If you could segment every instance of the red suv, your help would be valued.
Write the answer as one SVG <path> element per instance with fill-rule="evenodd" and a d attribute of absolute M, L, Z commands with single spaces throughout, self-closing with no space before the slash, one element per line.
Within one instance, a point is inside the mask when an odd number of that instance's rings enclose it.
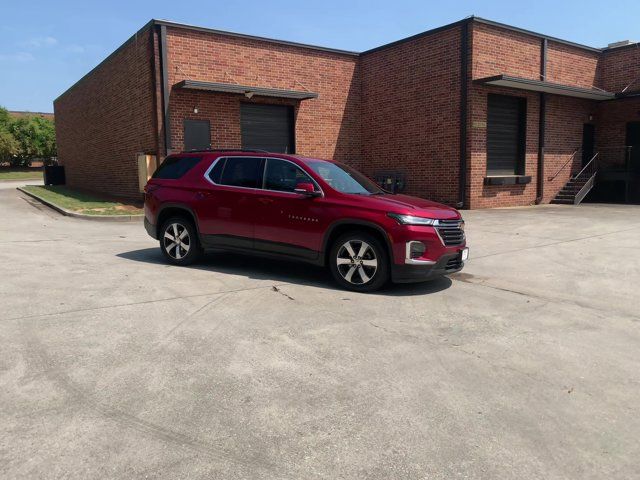
<path fill-rule="evenodd" d="M 145 228 L 152 237 L 159 240 L 161 250 L 168 261 L 177 265 L 190 265 L 206 250 L 219 250 L 298 260 L 329 267 L 336 281 L 345 288 L 357 291 L 374 291 L 391 279 L 394 283 L 422 281 L 461 270 L 469 253 L 465 246 L 464 223 L 459 212 L 453 208 L 419 198 L 389 193 L 349 166 L 332 161 L 253 151 L 218 151 L 180 153 L 167 157 L 145 187 Z"/>

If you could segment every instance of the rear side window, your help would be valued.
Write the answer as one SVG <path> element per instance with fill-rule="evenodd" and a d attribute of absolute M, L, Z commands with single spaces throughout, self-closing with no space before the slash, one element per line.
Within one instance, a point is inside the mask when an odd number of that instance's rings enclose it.
<path fill-rule="evenodd" d="M 209 172 L 209 179 L 216 184 L 220 184 L 221 180 L 222 171 L 223 171 L 226 159 L 222 158 L 216 161 L 213 167 Z"/>
<path fill-rule="evenodd" d="M 250 157 L 229 157 L 226 161 L 221 173 L 220 183 L 224 185 L 251 188 L 260 188 L 262 181 L 263 159 Z"/>
<path fill-rule="evenodd" d="M 153 175 L 153 178 L 164 179 L 179 179 L 201 161 L 201 157 L 167 157 Z"/>

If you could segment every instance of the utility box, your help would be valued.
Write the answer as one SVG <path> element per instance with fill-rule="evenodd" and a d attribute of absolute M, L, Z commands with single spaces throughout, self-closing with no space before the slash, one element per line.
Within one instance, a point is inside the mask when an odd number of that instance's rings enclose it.
<path fill-rule="evenodd" d="M 65 174 L 64 166 L 58 165 L 44 166 L 44 185 L 64 185 L 66 181 Z"/>
<path fill-rule="evenodd" d="M 147 154 L 138 154 L 137 157 L 138 172 L 139 184 L 139 191 L 143 192 L 145 186 L 157 168 L 157 159 L 155 155 Z"/>

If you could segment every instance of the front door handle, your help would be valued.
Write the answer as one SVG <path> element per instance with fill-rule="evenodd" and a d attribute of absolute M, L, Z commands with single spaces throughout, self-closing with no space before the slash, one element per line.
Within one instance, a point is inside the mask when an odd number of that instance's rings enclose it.
<path fill-rule="evenodd" d="M 273 203 L 273 199 L 266 197 L 260 197 L 257 201 L 263 205 L 270 205 Z"/>

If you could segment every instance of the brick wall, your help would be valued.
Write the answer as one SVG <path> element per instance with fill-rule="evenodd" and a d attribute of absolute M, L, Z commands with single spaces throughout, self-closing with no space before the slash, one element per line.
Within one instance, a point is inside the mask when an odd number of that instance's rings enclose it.
<path fill-rule="evenodd" d="M 157 143 L 154 126 L 155 106 L 153 91 L 153 49 L 150 30 L 148 29 L 137 34 L 105 61 L 54 102 L 58 158 L 65 167 L 68 186 L 134 198 L 139 198 L 136 157 L 136 153 L 143 152 L 156 153 Z"/>
<path fill-rule="evenodd" d="M 600 53 L 552 41 L 549 41 L 547 48 L 547 62 L 546 81 L 585 88 L 597 87 L 601 88 L 601 80 Z"/>
<path fill-rule="evenodd" d="M 606 165 L 624 165 L 627 153 L 625 148 L 627 123 L 640 121 L 640 97 L 634 97 L 599 103 L 597 111 L 597 130 L 596 135 L 597 147 L 600 152 L 600 163 Z M 624 90 L 627 94 L 640 92 L 640 46 L 635 45 L 607 50 L 602 54 L 602 68 L 603 88 L 611 92 L 620 93 Z"/>
<path fill-rule="evenodd" d="M 293 107 L 296 117 L 299 109 L 299 102 L 295 100 L 260 97 L 249 99 L 232 94 L 205 92 L 185 89 L 172 92 L 171 107 L 171 131 L 172 145 L 179 150 L 183 148 L 184 142 L 184 133 L 183 124 L 184 120 L 209 120 L 211 125 L 211 143 L 218 148 L 228 149 L 241 147 L 240 103 L 265 103 L 279 105 L 289 105 Z M 193 113 L 194 106 L 198 106 L 198 114 Z"/>
<path fill-rule="evenodd" d="M 460 87 L 460 45 L 461 33 L 460 26 L 411 40 L 380 50 L 362 55 L 362 101 L 364 171 L 370 175 L 386 170 L 397 171 L 406 174 L 406 193 L 428 198 L 449 204 L 455 204 L 458 200 L 459 155 Z"/>
<path fill-rule="evenodd" d="M 482 208 L 504 206 L 521 206 L 534 204 L 537 196 L 540 98 L 539 93 L 471 85 L 469 99 L 469 113 L 468 136 L 470 173 L 469 204 L 470 208 Z M 483 185 L 486 174 L 486 144 L 487 96 L 490 92 L 527 98 L 525 175 L 533 177 L 531 183 L 523 185 Z M 571 173 L 580 169 L 581 157 L 577 155 L 570 161 L 575 150 L 581 147 L 583 123 L 589 123 L 589 115 L 596 111 L 596 103 L 586 100 L 547 94 L 545 140 L 544 190 L 543 202 L 549 202 L 566 183 Z M 534 36 L 474 22 L 472 46 L 472 78 L 477 79 L 500 74 L 506 74 L 518 77 L 540 80 L 540 70 L 542 40 Z M 601 68 L 598 53 L 549 40 L 547 47 L 547 81 L 587 88 L 601 84 Z"/>
<path fill-rule="evenodd" d="M 626 93 L 636 92 L 640 91 L 640 44 L 636 44 L 631 46 L 615 48 L 606 50 L 602 55 L 602 88 L 611 92 L 618 93 L 627 87 Z"/>
<path fill-rule="evenodd" d="M 572 173 L 576 173 L 582 169 L 582 157 L 580 152 L 571 158 L 574 152 L 582 147 L 582 135 L 584 123 L 595 123 L 589 120 L 589 116 L 595 113 L 598 103 L 587 100 L 551 95 L 547 97 L 546 110 L 545 151 L 545 172 L 544 202 L 550 202 L 562 187 L 566 184 Z"/>
<path fill-rule="evenodd" d="M 597 126 L 596 137 L 597 149 L 600 153 L 599 161 L 602 165 L 615 166 L 620 166 L 625 165 L 628 152 L 625 147 L 627 143 L 626 134 L 628 122 L 640 122 L 640 97 L 632 97 L 634 98 L 621 99 L 608 102 L 603 102 L 598 105 L 596 118 L 597 120 Z"/>
<path fill-rule="evenodd" d="M 487 208 L 503 206 L 521 206 L 534 204 L 536 197 L 536 184 L 538 149 L 539 96 L 535 93 L 494 87 L 486 87 L 474 85 L 471 89 L 469 97 L 470 120 L 469 137 L 470 177 L 469 208 Z M 532 177 L 532 182 L 528 184 L 514 185 L 483 185 L 487 167 L 486 145 L 487 137 L 487 109 L 489 93 L 515 96 L 527 99 L 525 166 L 524 174 Z"/>
<path fill-rule="evenodd" d="M 213 147 L 230 148 L 240 147 L 240 102 L 287 104 L 295 107 L 296 153 L 348 162 L 372 176 L 384 170 L 405 173 L 408 193 L 452 204 L 458 203 L 459 160 L 461 24 L 366 52 L 360 56 L 169 26 L 167 33 L 171 139 L 173 150 L 182 150 L 184 119 L 210 119 Z M 55 102 L 59 158 L 66 167 L 69 186 L 138 198 L 136 152 L 164 154 L 164 134 L 157 32 L 155 28 L 141 31 Z M 480 22 L 471 22 L 467 138 L 467 205 L 472 208 L 527 205 L 536 200 L 539 98 L 537 93 L 476 85 L 474 79 L 501 74 L 540 80 L 541 38 Z M 547 107 L 545 178 L 552 176 L 581 144 L 582 126 L 594 114 L 598 149 L 623 146 L 626 122 L 640 119 L 640 100 L 621 100 L 599 103 L 549 95 Z M 530 185 L 486 186 L 486 120 L 487 94 L 492 92 L 527 98 L 526 163 L 525 174 L 533 177 Z M 549 40 L 547 72 L 548 81 L 584 87 L 599 86 L 615 93 L 632 83 L 628 91 L 640 90 L 640 47 L 624 47 L 599 53 Z M 178 89 L 172 86 L 185 79 L 317 92 L 318 99 L 300 101 L 235 95 Z M 553 180 L 546 180 L 544 201 L 549 201 L 568 179 L 571 169 L 569 165 Z M 579 168 L 580 157 L 576 157 L 573 168 Z"/>
<path fill-rule="evenodd" d="M 251 39 L 226 36 L 218 34 L 168 27 L 167 32 L 169 85 L 173 85 L 185 79 L 304 91 L 308 90 L 320 94 L 317 99 L 289 102 L 296 105 L 296 153 L 303 155 L 334 159 L 354 164 L 360 160 L 360 81 L 357 56 L 304 48 Z M 239 147 L 239 106 L 241 101 L 247 101 L 246 97 L 207 92 L 191 93 L 172 88 L 170 102 L 173 148 L 182 149 L 182 115 L 192 118 L 211 119 L 213 146 Z M 253 97 L 252 101 L 277 104 L 282 102 L 276 99 Z M 191 114 L 196 101 L 200 111 L 198 117 Z"/>
<path fill-rule="evenodd" d="M 540 38 L 481 23 L 474 22 L 472 26 L 473 38 L 472 65 L 472 79 L 478 79 L 503 74 L 538 80 L 540 79 L 541 42 Z"/>

